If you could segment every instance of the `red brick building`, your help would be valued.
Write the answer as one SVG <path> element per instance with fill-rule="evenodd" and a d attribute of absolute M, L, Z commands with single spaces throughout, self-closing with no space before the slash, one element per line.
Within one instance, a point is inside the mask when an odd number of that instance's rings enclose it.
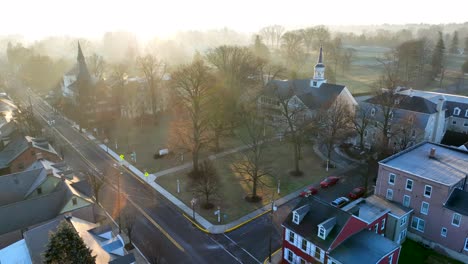
<path fill-rule="evenodd" d="M 53 162 L 57 162 L 62 161 L 60 157 L 48 142 L 46 139 L 34 138 L 27 136 L 24 137 L 17 137 L 7 144 L 0 152 L 0 175 L 3 175 L 22 171 L 33 163 L 39 159 L 46 159 Z"/>
<path fill-rule="evenodd" d="M 329 264 L 352 263 L 364 264 L 369 263 L 398 263 L 400 245 L 384 237 L 385 227 L 388 211 L 384 209 L 374 209 L 369 211 L 365 208 L 361 209 L 351 208 L 347 211 L 337 208 L 314 197 L 310 196 L 303 199 L 289 215 L 283 223 L 284 230 L 283 235 L 283 250 L 282 263 L 325 263 Z"/>

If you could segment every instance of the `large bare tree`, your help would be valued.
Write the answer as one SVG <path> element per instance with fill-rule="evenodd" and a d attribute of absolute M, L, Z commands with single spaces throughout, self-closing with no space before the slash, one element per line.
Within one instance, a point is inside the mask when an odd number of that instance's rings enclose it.
<path fill-rule="evenodd" d="M 262 28 L 259 33 L 266 42 L 273 48 L 278 48 L 280 43 L 281 38 L 284 32 L 285 32 L 285 28 L 283 26 L 277 25 L 273 25 Z"/>
<path fill-rule="evenodd" d="M 182 142 L 188 147 L 192 154 L 193 170 L 194 175 L 199 174 L 199 159 L 200 151 L 208 141 L 209 125 L 209 113 L 208 109 L 211 102 L 211 96 L 214 77 L 208 66 L 201 60 L 194 60 L 191 64 L 179 66 L 172 74 L 172 86 L 174 89 L 176 99 L 184 113 L 180 114 L 182 119 L 181 127 L 176 127 L 179 137 L 180 142 Z"/>
<path fill-rule="evenodd" d="M 238 133 L 238 136 L 248 148 L 244 151 L 240 152 L 241 159 L 233 163 L 234 170 L 241 176 L 243 177 L 246 182 L 251 183 L 252 189 L 251 195 L 246 197 L 247 201 L 255 202 L 260 201 L 261 197 L 257 193 L 259 186 L 265 185 L 264 178 L 270 174 L 269 169 L 264 165 L 265 153 L 265 144 L 266 137 L 265 122 L 264 118 L 259 115 L 256 109 L 251 109 L 245 108 L 241 113 L 241 117 L 242 123 L 245 129 L 245 133 Z"/>
<path fill-rule="evenodd" d="M 370 106 L 368 105 L 360 105 L 356 110 L 356 114 L 354 120 L 353 118 L 354 129 L 358 135 L 359 137 L 359 144 L 360 150 L 364 150 L 364 136 L 367 130 L 372 124 L 371 112 L 372 110 Z"/>
<path fill-rule="evenodd" d="M 145 56 L 136 58 L 138 63 L 141 71 L 144 75 L 148 88 L 150 95 L 151 108 L 154 119 L 152 120 L 156 121 L 156 113 L 158 109 L 158 106 L 161 107 L 160 103 L 162 102 L 161 97 L 162 97 L 161 88 L 163 78 L 166 73 L 166 64 L 152 55 L 149 54 Z"/>
<path fill-rule="evenodd" d="M 210 160 L 204 160 L 200 165 L 200 173 L 198 178 L 194 179 L 193 188 L 193 192 L 203 197 L 205 201 L 202 206 L 206 209 L 211 209 L 215 205 L 211 202 L 213 197 L 219 194 L 219 190 L 220 184 L 217 172 L 213 164 Z"/>
<path fill-rule="evenodd" d="M 284 34 L 281 39 L 281 48 L 283 55 L 286 59 L 286 63 L 289 67 L 293 67 L 294 69 L 298 69 L 304 63 L 305 55 L 302 36 L 301 36 L 300 32 L 294 31 L 289 31 Z"/>
<path fill-rule="evenodd" d="M 87 179 L 92 188 L 96 203 L 99 203 L 99 193 L 104 183 L 104 181 L 103 180 L 98 178 L 97 176 L 92 173 L 88 173 L 87 175 Z"/>

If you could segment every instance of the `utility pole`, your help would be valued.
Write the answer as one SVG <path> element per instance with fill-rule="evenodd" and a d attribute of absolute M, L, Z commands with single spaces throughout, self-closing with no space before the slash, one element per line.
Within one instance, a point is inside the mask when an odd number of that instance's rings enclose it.
<path fill-rule="evenodd" d="M 117 201 L 118 221 L 119 230 L 119 234 L 121 234 L 121 201 L 120 182 L 120 177 L 122 173 L 123 173 L 121 169 L 121 165 L 117 168 L 118 164 L 114 164 L 114 166 L 117 170 L 118 168 L 117 183 L 117 196 L 118 194 Z"/>

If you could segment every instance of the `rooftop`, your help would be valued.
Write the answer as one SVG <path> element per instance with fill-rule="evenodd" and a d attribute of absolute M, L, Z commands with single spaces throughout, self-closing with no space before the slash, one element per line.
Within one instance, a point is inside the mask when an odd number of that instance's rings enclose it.
<path fill-rule="evenodd" d="M 468 193 L 464 190 L 457 188 L 456 189 L 455 188 L 445 204 L 445 207 L 451 210 L 466 216 L 468 216 Z"/>
<path fill-rule="evenodd" d="M 445 185 L 450 186 L 457 184 L 460 180 L 464 179 L 467 174 L 468 162 L 468 152 L 455 148 L 427 142 L 423 142 L 413 147 L 407 149 L 399 153 L 389 157 L 379 162 L 379 164 L 412 174 L 425 179 Z M 433 158 L 429 157 L 430 150 L 435 148 L 435 157 Z"/>
<path fill-rule="evenodd" d="M 413 210 L 413 209 L 405 207 L 396 203 L 387 200 L 380 197 L 376 195 L 373 195 L 366 198 L 366 203 L 369 204 L 375 205 L 377 207 L 385 208 L 391 211 L 390 212 L 390 213 L 398 217 L 404 216 L 408 213 Z"/>
<path fill-rule="evenodd" d="M 3 264 L 32 264 L 31 260 L 26 243 L 24 239 L 22 239 L 9 246 L 4 248 L 0 250 L 0 263 Z"/>
<path fill-rule="evenodd" d="M 386 212 L 391 211 L 385 207 L 379 206 L 375 204 L 368 202 L 364 199 L 361 198 L 342 208 L 345 211 L 347 211 L 358 217 L 364 221 L 369 224 L 371 223 L 380 217 Z"/>
<path fill-rule="evenodd" d="M 381 259 L 391 252 L 400 247 L 398 244 L 386 238 L 367 230 L 364 230 L 354 235 L 338 246 L 335 250 L 331 251 L 330 256 L 341 263 L 354 264 L 378 263 Z"/>

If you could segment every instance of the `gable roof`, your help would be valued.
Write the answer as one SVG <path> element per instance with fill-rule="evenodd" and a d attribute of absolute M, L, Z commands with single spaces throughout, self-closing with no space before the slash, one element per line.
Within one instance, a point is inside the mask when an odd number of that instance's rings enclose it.
<path fill-rule="evenodd" d="M 265 90 L 265 95 L 273 97 L 277 97 L 281 98 L 285 100 L 295 95 L 311 110 L 317 109 L 322 107 L 326 104 L 332 102 L 346 87 L 342 85 L 324 83 L 318 88 L 310 87 L 310 79 L 297 79 L 295 80 L 273 80 L 268 83 Z"/>
<path fill-rule="evenodd" d="M 308 204 L 309 204 L 310 211 L 305 216 L 302 220 L 299 225 L 295 224 L 292 220 L 293 209 L 283 223 L 284 227 L 303 237 L 307 240 L 325 250 L 328 250 L 341 232 L 352 215 L 349 213 L 332 206 L 312 196 L 310 196 L 302 199 L 295 208 L 296 209 Z M 335 218 L 335 224 L 333 228 L 327 236 L 325 240 L 319 237 L 318 236 L 318 225 L 332 218 Z"/>
<path fill-rule="evenodd" d="M 437 104 L 423 97 L 413 96 L 400 95 L 395 98 L 399 100 L 399 103 L 395 105 L 394 109 L 402 109 L 415 112 L 430 114 L 437 113 L 436 108 Z M 376 96 L 374 96 L 364 101 L 365 102 L 377 105 L 382 101 L 382 97 L 387 96 L 383 93 Z"/>
<path fill-rule="evenodd" d="M 19 172 L 17 173 L 0 176 L 0 206 L 6 205 L 24 200 L 28 193 L 31 188 L 38 179 L 42 178 L 46 175 L 46 171 L 42 168 L 37 169 Z"/>
<path fill-rule="evenodd" d="M 392 241 L 375 233 L 368 230 L 363 230 L 349 238 L 332 251 L 330 252 L 330 256 L 341 263 L 352 264 L 371 264 L 378 263 L 384 257 L 401 246 Z"/>
<path fill-rule="evenodd" d="M 9 166 L 10 162 L 14 160 L 18 156 L 29 148 L 29 144 L 25 137 L 17 137 L 7 144 L 4 149 L 0 151 L 0 168 L 5 168 Z"/>
<path fill-rule="evenodd" d="M 64 219 L 63 216 L 60 216 L 44 224 L 29 230 L 24 233 L 24 239 L 27 245 L 28 250 L 31 257 L 32 263 L 43 263 L 42 254 L 46 251 L 49 238 L 49 234 L 52 232 L 56 232 L 59 225 Z"/>
<path fill-rule="evenodd" d="M 447 208 L 451 210 L 466 216 L 468 216 L 468 192 L 458 188 L 454 189 L 447 201 L 444 205 Z"/>

